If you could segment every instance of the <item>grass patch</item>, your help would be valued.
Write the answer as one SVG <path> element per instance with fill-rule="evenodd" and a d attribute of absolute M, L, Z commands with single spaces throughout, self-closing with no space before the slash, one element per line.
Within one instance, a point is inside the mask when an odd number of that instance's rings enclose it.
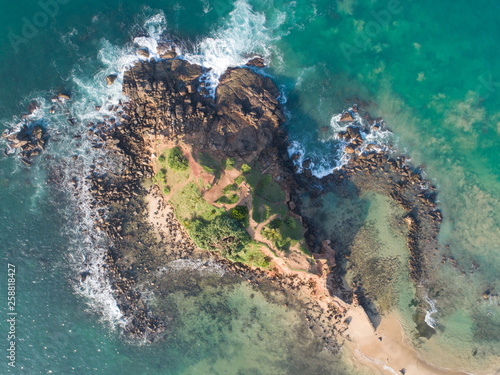
<path fill-rule="evenodd" d="M 223 193 L 226 194 L 229 192 L 233 191 L 237 191 L 238 189 L 238 185 L 236 184 L 229 184 L 231 185 L 227 185 L 223 190 Z"/>
<path fill-rule="evenodd" d="M 247 174 L 251 172 L 252 170 L 252 168 L 246 163 L 241 166 L 241 170 L 243 174 Z"/>
<path fill-rule="evenodd" d="M 194 183 L 190 183 L 182 189 L 175 192 L 169 201 L 174 207 L 176 216 L 179 221 L 184 224 L 196 218 L 200 218 L 209 221 L 220 215 L 221 213 L 225 213 L 225 210 L 217 208 L 211 205 L 202 197 L 198 186 Z"/>
<path fill-rule="evenodd" d="M 245 181 L 245 176 L 241 175 L 237 177 L 234 181 L 235 184 L 239 186 L 239 184 L 240 186 L 242 182 Z"/>
<path fill-rule="evenodd" d="M 249 245 L 243 253 L 239 254 L 240 260 L 244 263 L 255 267 L 259 267 L 264 269 L 268 269 L 271 265 L 272 259 L 271 257 L 265 255 L 261 248 L 263 245 L 260 243 L 254 243 Z"/>
<path fill-rule="evenodd" d="M 230 205 L 237 203 L 239 200 L 239 195 L 237 194 L 232 194 L 230 195 L 224 195 L 219 198 L 218 198 L 216 202 L 218 203 Z"/>
<path fill-rule="evenodd" d="M 229 170 L 234 169 L 235 163 L 236 165 L 236 160 L 233 158 L 229 158 L 222 161 L 222 166 L 224 170 Z"/>
<path fill-rule="evenodd" d="M 198 161 L 199 163 L 205 171 L 206 172 L 210 174 L 215 175 L 218 180 L 220 178 L 221 168 L 220 164 L 207 153 L 203 152 L 200 152 L 198 156 Z"/>
<path fill-rule="evenodd" d="M 255 194 L 260 197 L 271 202 L 276 203 L 280 202 L 285 200 L 285 194 L 282 190 L 280 186 L 273 180 L 271 175 L 265 174 L 259 181 L 255 189 Z"/>

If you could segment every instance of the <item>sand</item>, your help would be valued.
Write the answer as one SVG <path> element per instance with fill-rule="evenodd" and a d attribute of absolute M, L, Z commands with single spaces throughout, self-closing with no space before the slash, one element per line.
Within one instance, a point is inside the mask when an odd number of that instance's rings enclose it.
<path fill-rule="evenodd" d="M 462 375 L 469 373 L 457 370 L 447 369 L 436 367 L 423 360 L 415 349 L 405 336 L 404 331 L 396 314 L 392 313 L 382 318 L 380 325 L 375 330 L 372 325 L 362 307 L 358 306 L 350 309 L 346 316 L 351 320 L 346 334 L 350 336 L 347 345 L 352 351 L 354 356 L 362 363 L 373 368 L 377 368 L 382 374 L 430 375 L 439 374 Z"/>

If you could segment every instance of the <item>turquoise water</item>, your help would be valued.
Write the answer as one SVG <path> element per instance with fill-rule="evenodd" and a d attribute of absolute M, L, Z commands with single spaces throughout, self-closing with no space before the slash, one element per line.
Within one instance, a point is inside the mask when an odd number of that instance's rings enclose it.
<path fill-rule="evenodd" d="M 382 116 L 392 131 L 395 148 L 410 155 L 414 163 L 424 165 L 427 176 L 439 188 L 439 204 L 444 217 L 440 240 L 442 254 L 449 253 L 458 261 L 458 271 L 436 257 L 436 267 L 429 285 L 429 297 L 436 301 L 438 333 L 428 341 L 417 342 L 423 354 L 442 365 L 478 369 L 499 354 L 500 312 L 497 298 L 483 299 L 484 290 L 498 288 L 500 261 L 500 141 L 500 53 L 494 44 L 500 33 L 499 4 L 492 1 L 401 2 L 393 1 L 236 1 L 211 0 L 128 2 L 61 1 L 44 20 L 38 1 L 29 0 L 21 8 L 15 3 L 2 3 L 0 17 L 1 76 L 0 105 L 1 130 L 15 124 L 31 99 L 46 98 L 39 116 L 47 118 L 55 132 L 47 153 L 64 161 L 76 152 L 84 156 L 83 172 L 91 161 L 93 150 L 70 137 L 76 130 L 59 117 L 48 113 L 50 95 L 61 89 L 71 90 L 74 100 L 66 105 L 80 121 L 93 118 L 89 110 L 94 104 L 115 103 L 120 98 L 118 85 L 106 88 L 104 75 L 120 71 L 134 60 L 132 43 L 137 35 L 149 36 L 135 42 L 153 48 L 155 39 L 162 34 L 181 43 L 185 57 L 213 68 L 214 76 L 230 65 L 239 65 L 256 53 L 265 55 L 270 65 L 264 72 L 272 76 L 282 92 L 289 118 L 287 124 L 291 139 L 315 164 L 317 174 L 325 174 L 335 166 L 335 147 L 321 128 L 330 125 L 332 117 L 359 99 L 374 117 Z M 1 157 L 0 162 L 2 269 L 12 262 L 18 268 L 18 367 L 11 371 L 3 362 L 1 373 L 120 373 L 168 374 L 215 373 L 226 374 L 304 373 L 304 366 L 318 373 L 343 373 L 337 361 L 318 352 L 312 338 L 304 338 L 305 345 L 295 343 L 301 335 L 300 319 L 280 306 L 249 296 L 256 293 L 239 286 L 219 291 L 224 305 L 241 310 L 228 322 L 217 318 L 214 330 L 187 330 L 189 326 L 208 317 L 195 300 L 179 298 L 189 315 L 178 335 L 154 346 L 139 346 L 125 342 L 109 322 L 119 326 L 119 319 L 108 297 L 90 285 L 80 288 L 74 275 L 81 259 L 95 249 L 87 243 L 88 215 L 71 221 L 72 200 L 45 183 L 51 159 L 42 158 L 27 170 L 16 159 Z M 411 337 L 413 310 L 402 302 L 398 307 Z M 271 327 L 286 327 L 288 319 L 297 323 L 297 330 L 283 337 Z M 246 335 L 223 329 L 226 325 L 250 327 Z M 26 20 L 39 23 L 34 32 L 22 34 Z M 309 352 L 311 361 L 297 361 L 298 352 Z M 252 319 L 252 307 L 260 311 L 262 324 Z M 198 301 L 217 298 L 209 289 Z M 8 331 L 2 317 L 2 336 Z M 186 346 L 201 348 L 185 352 Z M 378 214 L 370 211 L 370 221 Z"/>

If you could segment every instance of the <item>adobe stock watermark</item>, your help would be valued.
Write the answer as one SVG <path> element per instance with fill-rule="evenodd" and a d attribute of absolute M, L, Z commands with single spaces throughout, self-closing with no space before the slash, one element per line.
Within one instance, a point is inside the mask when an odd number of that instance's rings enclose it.
<path fill-rule="evenodd" d="M 67 5 L 71 0 L 39 0 L 37 5 L 41 8 L 31 16 L 31 20 L 27 17 L 21 17 L 22 24 L 20 35 L 12 32 L 8 33 L 8 38 L 16 54 L 20 51 L 19 47 L 23 44 L 25 44 L 37 35 L 41 29 L 48 25 L 50 18 L 54 18 L 59 13 L 60 5 Z"/>
<path fill-rule="evenodd" d="M 500 81 L 493 81 L 493 74 L 489 71 L 480 75 L 478 78 L 479 83 L 475 90 L 478 96 L 479 96 L 484 100 L 488 99 L 492 95 L 496 92 L 499 87 L 500 89 Z"/>
<path fill-rule="evenodd" d="M 385 9 L 377 11 L 372 10 L 370 13 L 373 19 L 364 25 L 362 33 L 354 38 L 351 44 L 344 42 L 340 43 L 340 47 L 346 60 L 350 63 L 352 60 L 352 56 L 364 52 L 370 45 L 372 39 L 376 37 L 390 24 L 393 19 L 393 17 L 403 12 L 404 9 L 399 0 L 389 0 L 387 7 Z"/>
<path fill-rule="evenodd" d="M 15 265 L 9 263 L 7 269 L 8 280 L 7 295 L 7 318 L 6 320 L 8 325 L 7 344 L 8 345 L 7 352 L 7 361 L 8 366 L 12 367 L 16 367 L 16 326 L 17 322 L 16 299 L 16 269 Z"/>
<path fill-rule="evenodd" d="M 226 16 L 235 9 L 234 5 L 232 2 L 225 0 L 214 0 L 212 5 L 211 5 L 209 0 L 202 0 L 203 8 L 205 13 L 209 13 L 213 10 L 215 10 L 216 15 L 219 17 L 224 17 Z"/>

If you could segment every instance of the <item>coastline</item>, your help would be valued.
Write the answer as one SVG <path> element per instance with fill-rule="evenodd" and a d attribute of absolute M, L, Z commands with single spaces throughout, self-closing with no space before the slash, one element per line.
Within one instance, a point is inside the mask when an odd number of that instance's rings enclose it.
<path fill-rule="evenodd" d="M 224 260 L 217 254 L 211 254 L 217 261 L 224 265 L 226 271 L 231 271 L 259 286 L 259 279 L 268 279 L 279 285 L 279 289 L 296 290 L 295 296 L 301 296 L 305 305 L 308 299 L 310 307 L 306 309 L 306 318 L 312 323 L 311 330 L 326 341 L 326 347 L 335 352 L 339 351 L 344 341 L 345 333 L 350 329 L 345 319 L 352 310 L 351 306 L 333 293 L 331 284 L 339 276 L 335 276 L 336 260 L 340 257 L 323 241 L 322 236 L 315 235 L 313 241 L 307 240 L 308 247 L 314 251 L 315 270 L 319 275 L 310 274 L 310 270 L 292 271 L 284 260 L 270 251 L 265 251 L 266 255 L 273 260 L 273 269 L 269 272 Z M 148 147 L 145 154 L 153 155 L 153 160 L 160 155 L 162 149 L 180 146 L 184 156 L 189 161 L 190 171 L 197 171 L 197 179 L 203 174 L 200 164 L 195 162 L 193 148 L 201 147 L 203 136 L 194 135 L 199 129 L 214 117 L 221 115 L 221 110 L 216 114 L 211 112 L 204 96 L 196 97 L 196 92 L 200 89 L 192 86 L 193 82 L 201 73 L 201 69 L 181 61 L 180 65 L 186 64 L 186 73 L 166 80 L 171 83 L 170 91 L 180 86 L 175 83 L 175 79 L 187 80 L 187 88 L 181 93 L 183 97 L 191 95 L 188 104 L 202 103 L 200 107 L 206 112 L 194 112 L 188 121 L 188 128 L 184 127 L 180 132 L 175 127 L 176 120 L 182 119 L 186 108 L 182 108 L 177 104 L 170 104 L 170 108 L 175 108 L 175 112 L 170 113 L 171 120 L 166 119 L 166 123 L 161 124 L 154 120 L 155 112 L 154 105 L 160 104 L 153 101 L 152 113 L 146 115 L 142 108 L 146 108 L 148 101 L 147 96 L 148 89 L 141 93 L 141 86 L 124 79 L 124 91 L 134 100 L 139 101 L 131 106 L 139 109 L 144 124 L 153 129 L 149 137 L 154 140 L 155 147 Z M 312 186 L 311 180 L 317 183 L 317 179 L 308 172 L 307 163 L 302 165 L 305 170 L 302 176 L 294 173 L 293 156 L 289 159 L 287 153 L 286 134 L 282 133 L 278 137 L 277 148 L 270 152 L 259 144 L 260 152 L 252 149 L 250 158 L 258 157 L 259 153 L 264 153 L 272 162 L 265 167 L 265 171 L 274 170 L 272 174 L 274 179 L 279 175 L 280 186 L 285 192 L 290 210 L 299 216 L 302 223 L 303 218 L 298 207 L 301 201 L 292 195 L 302 186 Z M 404 159 L 389 160 L 382 152 L 379 157 L 376 150 L 373 158 L 360 158 L 348 164 L 347 168 L 341 169 L 339 173 L 328 176 L 322 181 L 323 187 L 359 174 L 366 169 L 372 171 L 374 166 L 382 166 L 387 163 L 391 167 L 390 171 L 396 174 L 401 173 L 403 180 L 406 176 L 411 182 L 410 186 L 425 184 L 420 175 L 414 172 L 404 163 Z M 423 276 L 424 265 L 418 245 L 419 234 L 418 227 L 413 216 L 409 216 L 407 223 L 409 227 L 408 244 L 412 261 L 410 268 L 414 270 L 412 274 L 415 282 L 420 282 Z M 342 135 L 349 141 L 353 151 L 360 145 L 362 139 L 359 131 L 356 127 L 352 127 Z M 237 160 L 245 160 L 229 146 L 228 152 L 228 138 L 212 145 L 214 150 L 222 150 L 221 147 L 226 147 L 224 153 L 230 157 L 237 156 Z M 402 192 L 408 186 L 402 183 L 399 190 L 391 191 L 391 197 L 408 210 L 409 203 L 402 196 Z M 153 84 L 157 79 L 146 79 L 148 73 L 144 69 L 145 64 L 141 63 L 140 72 L 132 75 L 134 80 L 149 82 L 151 89 L 155 90 Z M 159 231 L 162 226 L 158 217 L 154 218 L 150 211 L 154 206 L 160 212 L 159 207 L 163 206 L 164 202 L 157 201 L 151 206 L 152 198 L 146 198 L 150 201 L 149 219 Z M 432 212 L 436 207 L 434 202 L 435 193 L 419 196 L 422 205 L 428 204 Z M 432 234 L 433 229 L 439 231 L 440 212 L 432 217 L 432 221 L 437 220 L 438 226 L 428 229 L 431 237 L 435 240 L 437 236 Z M 304 223 L 306 235 L 317 228 L 309 223 Z M 171 220 L 166 226 L 170 226 L 176 221 L 172 210 L 168 216 Z M 153 163 L 153 168 L 148 170 L 149 175 L 157 174 L 159 170 Z M 156 200 L 162 198 L 162 193 L 156 188 Z M 409 350 L 410 356 L 418 357 L 414 349 Z M 161 141 L 164 137 L 168 138 L 174 136 L 165 144 Z M 231 134 L 238 133 L 238 129 L 233 127 Z M 246 149 L 235 149 L 242 152 L 245 157 Z M 277 154 L 282 154 L 283 159 L 275 158 Z M 364 319 L 369 319 L 363 309 Z M 207 180 L 207 176 L 200 177 L 203 181 Z M 185 241 L 189 241 L 187 236 L 182 236 Z M 381 168 L 386 176 L 388 171 Z M 220 97 L 216 97 L 216 103 L 220 101 Z M 183 146 L 187 143 L 191 145 L 187 148 Z M 357 305 L 357 295 L 353 305 Z M 256 136 L 261 142 L 263 137 Z M 264 238 L 257 238 L 265 243 Z M 224 83 L 224 75 L 220 81 Z M 203 86 L 199 93 L 203 94 Z M 372 122 L 378 126 L 380 122 Z M 173 193 L 169 190 L 168 197 Z M 160 136 L 160 143 L 156 141 Z M 168 129 L 169 122 L 172 127 Z M 144 101 L 146 105 L 140 105 Z M 224 184 L 231 182 L 226 180 Z M 251 237 L 256 238 L 255 233 Z M 154 75 L 157 70 L 153 69 Z"/>
<path fill-rule="evenodd" d="M 120 123 L 108 129 L 101 123 L 91 131 L 100 133 L 118 156 L 126 160 L 127 168 L 122 175 L 96 174 L 91 175 L 92 190 L 98 206 L 106 208 L 96 224 L 114 241 L 107 258 L 107 271 L 119 308 L 129 323 L 124 330 L 134 338 L 152 342 L 165 336 L 169 326 L 165 320 L 151 313 L 144 290 L 137 288 L 149 284 L 151 291 L 159 287 L 151 272 L 160 265 L 179 259 L 194 259 L 240 277 L 257 286 L 268 281 L 275 288 L 291 294 L 303 307 L 312 332 L 323 340 L 326 349 L 335 354 L 344 346 L 358 345 L 368 358 L 386 354 L 384 342 L 377 352 L 365 351 L 365 346 L 373 344 L 372 324 L 357 302 L 363 303 L 363 294 L 343 289 L 341 259 L 345 255 L 332 248 L 318 226 L 303 216 L 299 191 L 319 184 L 323 188 L 311 192 L 320 197 L 328 188 L 341 189 L 343 182 L 355 177 L 370 186 L 378 172 L 386 180 L 389 173 L 401 177 L 402 183 L 388 194 L 407 211 L 413 211 L 412 203 L 404 193 L 418 191 L 425 181 L 405 163 L 403 158 L 392 159 L 377 150 L 354 157 L 344 168 L 322 179 L 312 176 L 306 160 L 302 165 L 303 175 L 295 174 L 297 167 L 287 153 L 286 133 L 278 125 L 284 121 L 281 108 L 275 100 L 277 90 L 268 77 L 264 84 L 275 112 L 266 115 L 263 128 L 256 127 L 258 134 L 251 139 L 258 147 L 248 147 L 246 130 L 240 137 L 236 118 L 232 116 L 233 100 L 241 98 L 227 90 L 228 102 L 215 101 L 225 110 L 215 110 L 210 98 L 199 87 L 179 86 L 177 80 L 195 82 L 202 72 L 201 68 L 181 60 L 169 58 L 170 64 L 177 64 L 175 76 L 164 76 L 166 84 L 163 88 L 155 87 L 147 75 L 158 71 L 142 61 L 124 83 L 124 90 L 132 99 L 132 103 L 125 104 Z M 189 232 L 175 216 L 174 208 L 167 203 L 165 195 L 156 185 L 144 184 L 144 180 L 153 178 L 159 171 L 155 163 L 162 150 L 180 146 L 196 178 L 201 177 L 204 185 L 210 179 L 194 156 L 194 149 L 203 149 L 200 136 L 208 122 L 219 116 L 224 126 L 233 126 L 231 135 L 211 134 L 209 151 L 235 159 L 240 168 L 244 161 L 265 159 L 268 163 L 258 172 L 269 173 L 283 191 L 290 217 L 297 217 L 304 226 L 306 243 L 313 255 L 311 259 L 313 266 L 305 269 L 291 269 L 285 260 L 270 249 L 274 244 L 252 233 L 252 238 L 266 245 L 265 256 L 272 259 L 272 268 L 265 270 L 228 260 L 216 253 L 199 249 L 189 236 Z M 432 188 L 429 194 L 416 195 L 421 206 L 406 219 L 409 228 L 408 245 L 411 256 L 410 267 L 415 284 L 425 278 L 426 261 L 424 257 L 435 244 L 441 218 L 435 203 L 435 193 Z M 412 363 L 405 373 L 410 374 L 421 366 L 434 375 L 438 370 L 419 359 L 417 351 L 391 330 L 387 335 L 391 343 L 405 347 L 404 361 Z M 360 129 L 353 125 L 343 135 L 353 152 L 362 144 Z M 257 73 L 246 68 L 229 70 L 221 79 L 223 88 L 225 78 L 237 73 L 237 86 L 244 87 L 241 80 L 248 74 L 259 81 Z M 169 91 L 172 99 L 170 103 L 156 106 L 155 98 L 147 95 L 158 90 Z M 250 106 L 237 115 L 238 120 L 247 115 L 252 119 L 259 116 Z M 396 320 L 391 316 L 382 318 L 379 329 Z M 158 112 L 173 110 L 168 119 L 156 118 Z M 147 252 L 160 244 L 163 252 L 166 247 L 170 250 L 164 253 Z M 219 188 L 234 181 L 235 175 L 226 181 L 222 179 Z M 421 217 L 429 220 L 422 232 Z M 125 231 L 126 226 L 136 226 L 136 231 Z M 428 248 L 422 249 L 420 241 L 429 242 Z M 399 364 L 399 359 L 389 357 L 391 363 Z M 356 323 L 345 321 L 356 316 Z M 271 221 L 267 220 L 256 232 Z M 354 344 L 347 342 L 355 336 Z M 252 103 L 255 109 L 261 104 Z"/>

